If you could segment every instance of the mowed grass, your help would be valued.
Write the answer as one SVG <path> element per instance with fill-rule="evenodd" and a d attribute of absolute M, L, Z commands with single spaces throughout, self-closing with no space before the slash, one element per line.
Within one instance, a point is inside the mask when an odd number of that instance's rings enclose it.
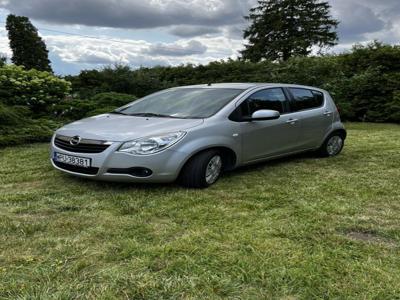
<path fill-rule="evenodd" d="M 348 137 L 343 153 L 336 158 L 322 159 L 309 155 L 297 156 L 242 169 L 225 175 L 217 184 L 206 190 L 188 190 L 175 185 L 143 185 L 102 183 L 74 178 L 53 170 L 48 161 L 48 144 L 38 144 L 0 149 L 0 299 L 216 299 L 223 298 L 246 299 L 400 299 L 400 125 L 348 124 Z"/>

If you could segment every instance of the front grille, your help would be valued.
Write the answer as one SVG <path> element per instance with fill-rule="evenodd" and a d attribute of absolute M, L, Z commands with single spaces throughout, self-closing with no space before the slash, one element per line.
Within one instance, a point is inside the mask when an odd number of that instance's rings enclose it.
<path fill-rule="evenodd" d="M 110 145 L 111 143 L 104 141 L 95 140 L 83 139 L 80 140 L 79 144 L 75 145 L 70 144 L 70 140 L 74 138 L 65 136 L 57 135 L 54 140 L 54 144 L 59 148 L 70 152 L 83 153 L 100 153 L 107 149 Z"/>
<path fill-rule="evenodd" d="M 77 173 L 80 173 L 90 175 L 95 175 L 98 173 L 99 169 L 100 168 L 90 167 L 88 168 L 71 165 L 60 162 L 53 160 L 53 163 L 58 167 L 65 170 Z"/>

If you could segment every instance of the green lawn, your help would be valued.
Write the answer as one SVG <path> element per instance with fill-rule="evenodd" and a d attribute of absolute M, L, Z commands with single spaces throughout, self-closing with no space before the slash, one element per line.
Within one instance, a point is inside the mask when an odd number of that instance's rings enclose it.
<path fill-rule="evenodd" d="M 239 170 L 226 175 L 214 186 L 206 190 L 187 190 L 175 185 L 133 185 L 95 182 L 74 178 L 53 170 L 48 161 L 48 144 L 38 144 L 0 149 L 0 299 L 111 299 L 115 298 L 130 299 L 213 299 L 224 298 L 247 299 L 350 299 L 400 299 L 400 125 L 348 124 L 348 139 L 343 153 L 336 158 L 320 159 L 309 155 L 289 158 Z"/>

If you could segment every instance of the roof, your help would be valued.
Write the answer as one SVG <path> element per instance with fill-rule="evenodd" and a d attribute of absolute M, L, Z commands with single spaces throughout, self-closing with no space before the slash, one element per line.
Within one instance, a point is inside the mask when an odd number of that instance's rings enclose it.
<path fill-rule="evenodd" d="M 217 88 L 234 89 L 238 89 L 245 90 L 254 88 L 259 87 L 273 87 L 277 86 L 282 87 L 290 87 L 305 88 L 317 90 L 322 91 L 324 91 L 320 89 L 315 87 L 300 85 L 293 84 L 273 83 L 213 83 L 209 84 L 195 85 L 187 86 L 183 86 L 178 88 Z"/>
<path fill-rule="evenodd" d="M 264 84 L 256 83 L 211 83 L 209 84 L 195 85 L 179 87 L 182 88 L 223 88 L 230 89 L 228 88 L 235 89 L 240 89 L 244 90 L 258 86 Z"/>

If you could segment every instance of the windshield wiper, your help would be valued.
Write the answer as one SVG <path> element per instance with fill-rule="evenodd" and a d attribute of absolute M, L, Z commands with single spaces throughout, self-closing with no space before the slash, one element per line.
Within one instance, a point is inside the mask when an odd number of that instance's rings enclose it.
<path fill-rule="evenodd" d="M 167 118 L 184 119 L 201 119 L 202 117 L 181 116 L 177 116 L 161 114 L 153 113 L 129 113 L 131 114 L 120 112 L 122 111 L 114 111 L 110 113 L 117 114 L 119 114 L 129 116 L 149 117 L 151 117 Z"/>
<path fill-rule="evenodd" d="M 153 113 L 132 113 L 127 115 L 131 116 L 135 116 L 148 117 L 152 117 L 169 118 L 180 118 L 178 117 L 169 115 Z"/>

